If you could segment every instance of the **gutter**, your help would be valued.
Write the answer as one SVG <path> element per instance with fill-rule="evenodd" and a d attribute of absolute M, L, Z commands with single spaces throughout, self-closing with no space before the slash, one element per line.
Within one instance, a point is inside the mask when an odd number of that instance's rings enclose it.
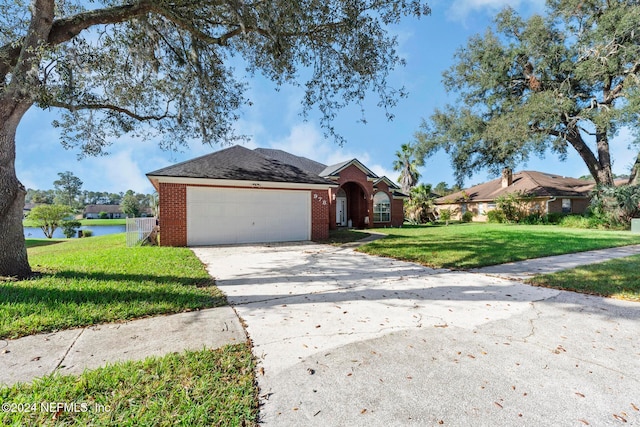
<path fill-rule="evenodd" d="M 557 198 L 558 197 L 554 196 L 553 197 L 546 201 L 546 215 L 549 215 L 549 203 L 553 202 L 557 200 Z"/>

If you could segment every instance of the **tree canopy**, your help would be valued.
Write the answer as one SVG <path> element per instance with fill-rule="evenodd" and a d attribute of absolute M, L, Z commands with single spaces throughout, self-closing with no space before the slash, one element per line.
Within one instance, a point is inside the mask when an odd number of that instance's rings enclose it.
<path fill-rule="evenodd" d="M 112 138 L 138 129 L 138 121 L 149 125 L 138 135 L 149 138 L 165 137 L 161 140 L 164 147 L 171 148 L 194 139 L 209 143 L 225 142 L 239 136 L 234 126 L 242 107 L 250 103 L 245 94 L 246 84 L 237 68 L 245 65 L 251 73 L 260 72 L 277 84 L 289 83 L 305 87 L 303 105 L 307 110 L 316 105 L 322 114 L 325 129 L 332 130 L 330 124 L 337 110 L 349 103 L 361 103 L 369 91 L 377 93 L 383 106 L 388 108 L 396 102 L 399 92 L 387 84 L 388 73 L 402 61 L 395 50 L 396 40 L 385 29 L 386 25 L 396 23 L 405 15 L 420 15 L 430 11 L 421 0 L 333 0 L 219 1 L 149 0 L 127 1 L 107 0 L 87 2 L 42 0 L 34 1 L 30 18 L 26 0 L 16 0 L 0 5 L 0 80 L 5 82 L 0 91 L 5 93 L 19 82 L 21 94 L 43 108 L 57 107 L 63 110 L 62 119 L 53 123 L 61 129 L 62 143 L 67 147 L 79 147 L 84 154 L 95 155 L 104 153 Z M 299 81 L 302 72 L 310 78 L 305 82 Z"/>
<path fill-rule="evenodd" d="M 81 194 L 81 190 L 83 182 L 70 171 L 58 173 L 59 179 L 54 181 L 53 184 L 55 189 L 57 202 L 72 208 L 78 207 L 78 200 Z"/>
<path fill-rule="evenodd" d="M 56 229 L 61 226 L 65 219 L 72 214 L 70 207 L 65 205 L 42 205 L 34 207 L 29 213 L 28 219 L 37 224 L 37 226 L 41 228 L 46 238 L 51 239 Z"/>
<path fill-rule="evenodd" d="M 398 23 L 404 16 L 420 16 L 430 12 L 423 0 L 215 0 L 190 1 L 186 0 L 12 0 L 0 2 L 0 189 L 0 275 L 27 277 L 30 273 L 21 222 L 26 190 L 15 174 L 15 135 L 24 114 L 33 106 L 61 109 L 62 117 L 53 124 L 60 129 L 62 144 L 84 155 L 104 155 L 113 139 L 127 133 L 157 140 L 165 148 L 175 148 L 197 139 L 205 143 L 224 143 L 239 137 L 234 126 L 243 106 L 251 104 L 246 95 L 247 81 L 236 68 L 246 68 L 250 77 L 259 72 L 277 85 L 289 83 L 305 89 L 301 102 L 305 113 L 315 106 L 319 111 L 324 129 L 341 141 L 331 124 L 338 110 L 351 103 L 361 104 L 371 92 L 379 97 L 379 105 L 386 109 L 393 106 L 404 93 L 401 88 L 391 88 L 387 81 L 390 72 L 403 61 L 396 51 L 396 37 L 388 31 L 388 25 Z"/>
<path fill-rule="evenodd" d="M 444 83 L 447 90 L 458 95 L 456 102 L 436 111 L 428 120 L 424 120 L 416 135 L 418 159 L 423 159 L 442 149 L 449 154 L 459 182 L 485 167 L 497 174 L 502 169 L 527 161 L 531 155 L 544 156 L 548 149 L 564 160 L 572 147 L 581 158 L 596 182 L 603 185 L 613 185 L 612 163 L 609 142 L 624 127 L 629 127 L 637 135 L 633 144 L 638 148 L 640 99 L 640 2 L 627 0 L 547 0 L 547 16 L 534 15 L 525 20 L 510 8 L 504 9 L 496 18 L 494 27 L 473 38 L 455 54 L 454 65 L 444 73 Z M 640 163 L 640 155 L 632 167 L 630 182 L 636 177 Z"/>

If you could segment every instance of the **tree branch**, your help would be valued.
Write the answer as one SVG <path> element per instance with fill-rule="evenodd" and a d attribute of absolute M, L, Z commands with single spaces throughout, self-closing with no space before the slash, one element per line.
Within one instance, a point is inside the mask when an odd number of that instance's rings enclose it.
<path fill-rule="evenodd" d="M 48 103 L 49 106 L 66 109 L 70 111 L 83 110 L 108 110 L 127 115 L 132 118 L 139 121 L 156 121 L 171 117 L 173 116 L 169 114 L 169 101 L 165 110 L 165 112 L 161 115 L 141 115 L 129 109 L 110 104 L 69 104 L 57 101 L 53 101 Z"/>
<path fill-rule="evenodd" d="M 134 4 L 118 6 L 79 13 L 73 16 L 54 20 L 46 42 L 50 45 L 57 45 L 70 40 L 76 36 L 82 31 L 94 25 L 119 23 L 126 21 L 136 16 L 140 16 L 153 10 L 155 4 L 150 0 L 142 0 Z M 0 47 L 0 79 L 4 78 L 18 63 L 18 59 L 22 50 L 25 45 L 25 39 L 10 43 Z"/>

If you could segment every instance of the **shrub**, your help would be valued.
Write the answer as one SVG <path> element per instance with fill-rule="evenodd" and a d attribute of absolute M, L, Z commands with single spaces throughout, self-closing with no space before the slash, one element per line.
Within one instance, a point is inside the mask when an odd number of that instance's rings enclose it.
<path fill-rule="evenodd" d="M 495 209 L 497 210 L 491 210 L 486 213 L 488 220 L 489 223 L 504 223 L 506 219 L 505 218 L 504 213 L 500 210 Z"/>
<path fill-rule="evenodd" d="M 93 236 L 93 231 L 89 229 L 86 229 L 82 230 L 82 236 L 85 237 L 89 237 Z"/>
<path fill-rule="evenodd" d="M 73 238 L 76 234 L 78 229 L 81 225 L 80 221 L 74 220 L 66 220 L 68 221 L 63 221 L 61 224 L 63 231 L 64 235 L 68 238 Z"/>
<path fill-rule="evenodd" d="M 539 212 L 535 212 L 528 215 L 523 218 L 522 219 L 519 223 L 530 225 L 540 225 L 547 224 L 547 218 L 540 213 Z"/>
<path fill-rule="evenodd" d="M 496 209 L 502 211 L 504 218 L 504 222 L 521 222 L 528 213 L 527 205 L 533 198 L 520 192 L 513 193 L 505 194 L 496 198 Z"/>
<path fill-rule="evenodd" d="M 640 185 L 623 185 L 618 187 L 599 187 L 594 191 L 592 199 L 591 209 L 595 216 L 601 219 L 603 224 L 610 228 L 616 228 L 627 229 L 630 227 L 631 219 L 640 216 Z"/>
<path fill-rule="evenodd" d="M 579 228 L 583 229 L 592 228 L 590 225 L 589 219 L 583 216 L 579 215 L 566 215 L 560 220 L 559 225 L 563 227 L 575 228 Z"/>
<path fill-rule="evenodd" d="M 101 211 L 98 216 L 99 216 L 99 219 L 108 219 L 108 215 L 107 212 Z"/>
<path fill-rule="evenodd" d="M 467 223 L 472 222 L 473 218 L 473 213 L 470 211 L 466 211 L 462 216 L 462 222 Z"/>
<path fill-rule="evenodd" d="M 452 212 L 451 209 L 444 209 L 440 210 L 440 220 L 445 221 L 445 225 L 447 225 L 448 227 L 449 221 L 450 221 L 452 216 Z"/>
<path fill-rule="evenodd" d="M 549 224 L 559 224 L 566 215 L 566 214 L 554 212 L 555 213 L 548 213 L 546 217 L 546 222 Z"/>

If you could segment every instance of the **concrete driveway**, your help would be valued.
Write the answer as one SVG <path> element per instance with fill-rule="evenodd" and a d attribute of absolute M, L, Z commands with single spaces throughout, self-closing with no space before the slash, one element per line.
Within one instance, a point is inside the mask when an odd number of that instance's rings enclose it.
<path fill-rule="evenodd" d="M 524 425 L 640 425 L 640 304 L 527 286 L 518 282 L 484 274 L 435 270 L 404 262 L 357 253 L 350 249 L 311 244 L 287 244 L 279 245 L 202 248 L 194 249 L 244 322 L 259 363 L 257 376 L 260 389 L 261 423 L 288 426 L 400 425 L 501 426 Z"/>

